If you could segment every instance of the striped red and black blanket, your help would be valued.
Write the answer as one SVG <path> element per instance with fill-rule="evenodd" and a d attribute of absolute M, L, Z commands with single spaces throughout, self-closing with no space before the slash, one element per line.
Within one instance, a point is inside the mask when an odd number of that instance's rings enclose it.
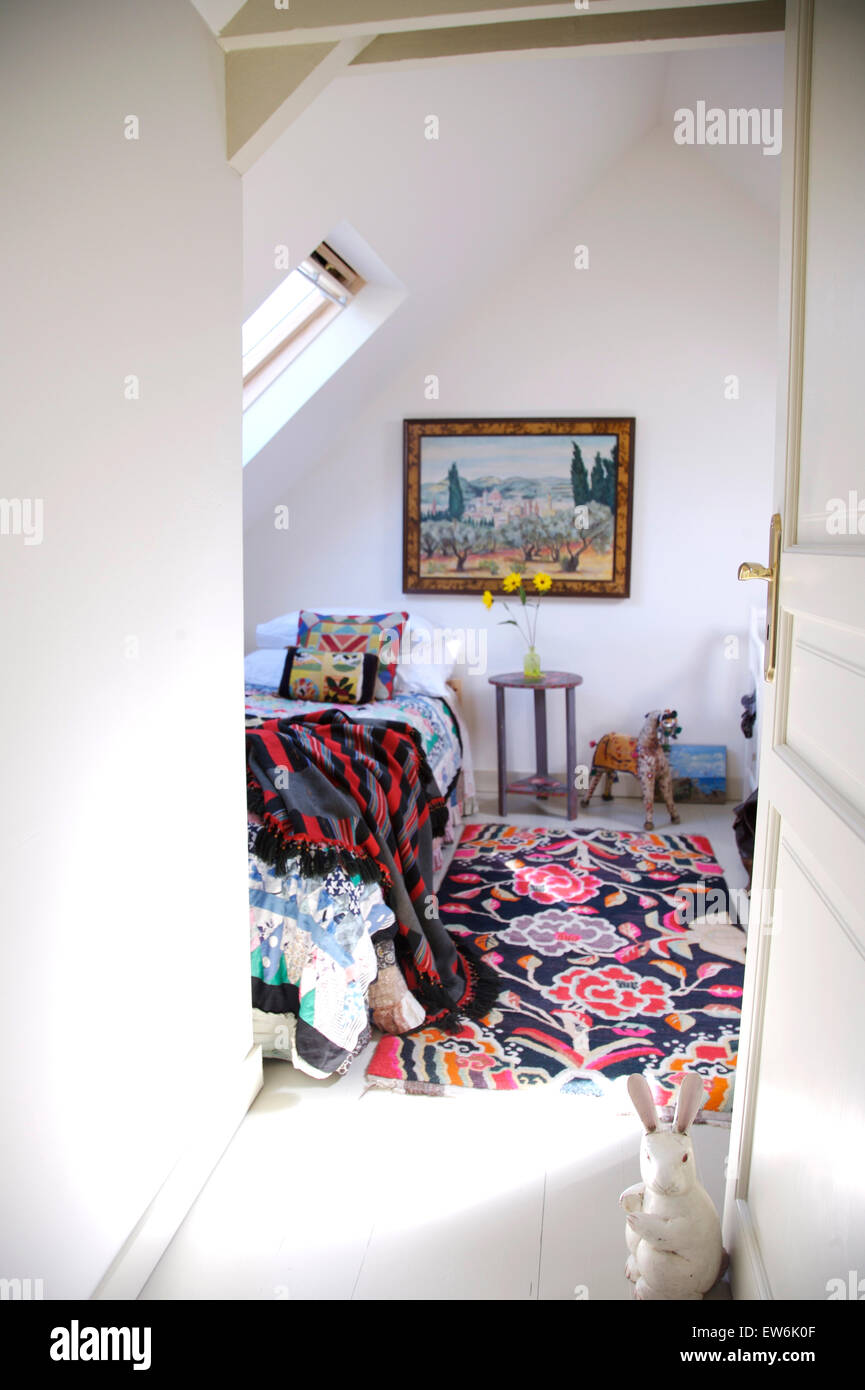
<path fill-rule="evenodd" d="M 249 809 L 263 821 L 253 845 L 254 855 L 280 873 L 296 857 L 304 874 L 321 878 L 338 867 L 360 880 L 380 884 L 386 903 L 396 916 L 396 953 L 409 988 L 426 1010 L 425 1024 L 456 1030 L 463 1017 L 482 1017 L 496 996 L 498 982 L 474 955 L 457 945 L 440 921 L 433 886 L 433 837 L 442 834 L 448 813 L 429 768 L 417 730 L 407 724 L 351 720 L 339 710 L 330 709 L 300 717 L 269 721 L 247 730 L 247 768 Z M 267 1009 L 260 990 L 256 1007 Z"/>

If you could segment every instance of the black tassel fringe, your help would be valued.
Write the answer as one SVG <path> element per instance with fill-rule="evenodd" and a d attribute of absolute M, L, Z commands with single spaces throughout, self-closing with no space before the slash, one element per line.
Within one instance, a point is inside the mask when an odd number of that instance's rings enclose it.
<path fill-rule="evenodd" d="M 462 944 L 459 949 L 464 966 L 472 979 L 472 997 L 463 1012 L 469 1017 L 477 1021 L 481 1020 L 497 1002 L 505 983 L 502 977 L 491 967 L 477 957 L 467 952 Z"/>
<path fill-rule="evenodd" d="M 253 853 L 279 875 L 287 874 L 289 863 L 297 862 L 301 874 L 305 877 L 324 879 L 335 868 L 340 867 L 350 876 L 358 876 L 363 883 L 376 883 L 389 889 L 390 885 L 379 866 L 368 856 L 358 854 L 346 848 L 286 837 L 268 826 L 262 826 L 254 840 Z"/>
<path fill-rule="evenodd" d="M 444 801 L 439 798 L 433 798 L 429 803 L 431 830 L 434 838 L 442 838 L 446 832 L 449 820 L 448 809 Z"/>
<path fill-rule="evenodd" d="M 248 811 L 263 818 L 265 811 L 265 800 L 263 791 L 260 785 L 257 781 L 250 777 L 247 783 L 247 805 Z"/>
<path fill-rule="evenodd" d="M 467 982 L 466 997 L 457 1005 L 441 986 L 426 979 L 422 980 L 413 992 L 427 1011 L 427 1017 L 412 1033 L 434 1026 L 444 1032 L 457 1033 L 468 1019 L 481 1021 L 495 1004 L 505 985 L 503 978 L 461 943 L 457 949 Z"/>

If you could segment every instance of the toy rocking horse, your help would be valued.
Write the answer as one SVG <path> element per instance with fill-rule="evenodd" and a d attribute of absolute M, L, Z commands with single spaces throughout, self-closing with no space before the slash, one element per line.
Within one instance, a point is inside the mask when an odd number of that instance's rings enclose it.
<path fill-rule="evenodd" d="M 591 745 L 595 750 L 588 789 L 582 805 L 587 807 L 601 777 L 605 777 L 603 800 L 612 800 L 612 785 L 620 771 L 626 771 L 637 777 L 642 789 L 645 813 L 645 829 L 653 829 L 654 799 L 656 780 L 672 822 L 679 823 L 680 817 L 673 805 L 672 780 L 667 754 L 670 740 L 676 738 L 682 729 L 677 723 L 677 711 L 668 710 L 649 712 L 637 738 L 610 732 Z"/>

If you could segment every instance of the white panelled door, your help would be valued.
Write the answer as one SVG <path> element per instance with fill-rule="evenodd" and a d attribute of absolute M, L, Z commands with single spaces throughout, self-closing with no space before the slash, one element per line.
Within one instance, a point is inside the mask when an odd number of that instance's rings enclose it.
<path fill-rule="evenodd" d="M 780 563 L 777 675 L 764 689 L 759 808 L 742 1037 L 725 1209 L 725 1243 L 731 1254 L 734 1298 L 819 1299 L 865 1296 L 865 1070 L 862 1045 L 865 998 L 865 441 L 865 0 L 787 0 L 782 247 L 783 352 L 779 407 L 776 506 L 783 520 Z"/>

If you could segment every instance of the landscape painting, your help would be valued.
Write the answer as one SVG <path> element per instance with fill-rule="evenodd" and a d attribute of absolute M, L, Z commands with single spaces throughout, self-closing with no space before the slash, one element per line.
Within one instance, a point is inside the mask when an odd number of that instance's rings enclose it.
<path fill-rule="evenodd" d="M 680 744 L 673 742 L 670 747 L 668 758 L 672 777 L 674 801 L 707 803 L 725 802 L 727 795 L 726 770 L 726 747 L 719 745 L 694 745 Z"/>
<path fill-rule="evenodd" d="M 541 420 L 406 420 L 404 426 L 405 467 L 404 592 L 475 593 L 500 590 L 503 578 L 515 569 L 528 578 L 541 571 L 552 577 L 552 594 L 626 597 L 629 591 L 634 419 L 577 418 Z"/>

